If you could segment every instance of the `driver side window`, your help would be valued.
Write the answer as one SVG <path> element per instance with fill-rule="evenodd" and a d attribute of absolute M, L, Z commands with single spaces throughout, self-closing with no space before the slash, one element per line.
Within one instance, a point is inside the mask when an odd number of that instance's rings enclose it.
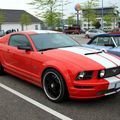
<path fill-rule="evenodd" d="M 31 46 L 30 42 L 29 41 L 25 35 L 13 35 L 10 37 L 9 44 L 11 46 L 17 47 L 18 45 L 22 45 Z"/>

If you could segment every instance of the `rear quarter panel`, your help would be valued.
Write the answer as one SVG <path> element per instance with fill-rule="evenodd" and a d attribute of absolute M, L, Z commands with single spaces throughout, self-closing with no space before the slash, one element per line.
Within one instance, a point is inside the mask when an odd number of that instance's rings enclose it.
<path fill-rule="evenodd" d="M 4 61 L 3 53 L 6 48 L 8 43 L 9 35 L 7 35 L 1 38 L 0 39 L 0 63 L 3 63 Z"/>

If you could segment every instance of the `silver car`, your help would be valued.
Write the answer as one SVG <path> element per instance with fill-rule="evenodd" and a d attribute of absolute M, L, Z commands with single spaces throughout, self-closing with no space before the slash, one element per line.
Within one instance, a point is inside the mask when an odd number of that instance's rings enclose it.
<path fill-rule="evenodd" d="M 104 34 L 105 32 L 101 30 L 97 29 L 91 29 L 87 31 L 86 30 L 85 36 L 89 38 L 93 38 L 95 36 L 100 34 Z"/>

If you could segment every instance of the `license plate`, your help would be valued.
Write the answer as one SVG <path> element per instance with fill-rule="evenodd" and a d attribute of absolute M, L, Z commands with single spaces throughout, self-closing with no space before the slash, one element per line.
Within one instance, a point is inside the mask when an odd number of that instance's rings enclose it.
<path fill-rule="evenodd" d="M 118 83 L 116 83 L 116 89 L 120 89 L 120 82 Z"/>

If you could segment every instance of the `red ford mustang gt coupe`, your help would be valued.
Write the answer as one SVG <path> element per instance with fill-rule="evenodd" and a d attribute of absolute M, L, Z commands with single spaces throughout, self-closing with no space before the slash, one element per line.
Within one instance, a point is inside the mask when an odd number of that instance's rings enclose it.
<path fill-rule="evenodd" d="M 51 101 L 55 102 L 59 102 L 63 100 L 67 97 L 78 99 L 85 99 L 96 98 L 112 94 L 120 91 L 120 58 L 117 57 L 104 52 L 82 47 L 76 42 L 71 38 L 62 33 L 52 31 L 43 30 L 39 31 L 28 31 L 12 33 L 5 36 L 0 39 L 0 72 L 1 76 L 5 71 L 20 78 L 30 82 L 43 88 L 46 95 Z"/>

